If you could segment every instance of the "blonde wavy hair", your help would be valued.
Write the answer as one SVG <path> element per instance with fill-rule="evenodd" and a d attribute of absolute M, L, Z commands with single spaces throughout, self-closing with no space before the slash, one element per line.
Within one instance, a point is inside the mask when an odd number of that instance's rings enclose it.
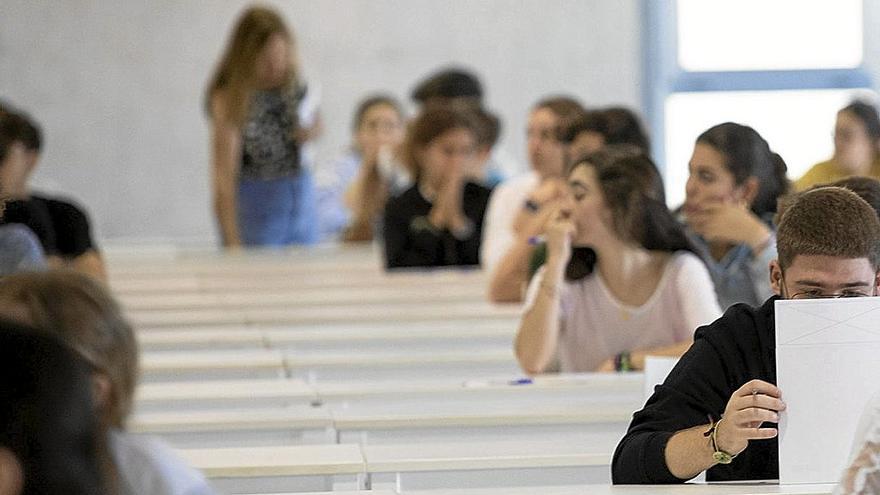
<path fill-rule="evenodd" d="M 272 36 L 278 34 L 282 35 L 289 43 L 291 56 L 288 67 L 288 79 L 284 87 L 294 87 L 299 84 L 295 45 L 292 33 L 287 27 L 282 18 L 275 10 L 262 6 L 251 6 L 242 13 L 239 18 L 214 73 L 209 82 L 206 93 L 206 107 L 209 115 L 213 117 L 211 110 L 211 102 L 221 90 L 225 95 L 228 117 L 233 123 L 242 124 L 246 118 L 252 95 L 257 86 L 255 64 L 260 54 Z"/>

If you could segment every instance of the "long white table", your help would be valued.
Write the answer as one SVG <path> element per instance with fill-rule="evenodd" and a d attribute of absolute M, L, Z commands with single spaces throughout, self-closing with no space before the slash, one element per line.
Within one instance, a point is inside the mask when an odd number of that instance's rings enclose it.
<path fill-rule="evenodd" d="M 430 321 L 464 319 L 503 319 L 509 321 L 518 321 L 522 311 L 519 307 L 492 305 L 482 301 L 453 303 L 438 305 L 414 305 L 410 304 L 349 306 L 328 306 L 252 308 L 241 309 L 229 308 L 156 311 L 129 311 L 128 316 L 135 328 L 172 327 L 195 325 L 229 325 L 316 324 L 332 322 L 347 322 Z"/>

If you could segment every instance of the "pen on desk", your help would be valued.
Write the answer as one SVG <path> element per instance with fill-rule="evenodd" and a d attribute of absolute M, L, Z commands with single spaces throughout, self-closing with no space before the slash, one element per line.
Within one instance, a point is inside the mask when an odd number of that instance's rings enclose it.
<path fill-rule="evenodd" d="M 522 378 L 518 379 L 509 381 L 509 385 L 523 385 L 532 384 L 533 382 L 534 381 L 530 378 Z"/>

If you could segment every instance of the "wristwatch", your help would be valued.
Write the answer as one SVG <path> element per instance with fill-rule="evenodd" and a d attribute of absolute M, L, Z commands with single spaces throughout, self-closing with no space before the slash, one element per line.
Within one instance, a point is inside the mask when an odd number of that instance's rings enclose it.
<path fill-rule="evenodd" d="M 711 445 L 714 451 L 713 454 L 713 460 L 718 464 L 730 464 L 737 456 L 737 454 L 731 454 L 718 448 L 716 436 L 718 427 L 723 419 L 723 418 L 712 424 L 710 428 L 704 435 L 710 437 L 711 441 Z"/>

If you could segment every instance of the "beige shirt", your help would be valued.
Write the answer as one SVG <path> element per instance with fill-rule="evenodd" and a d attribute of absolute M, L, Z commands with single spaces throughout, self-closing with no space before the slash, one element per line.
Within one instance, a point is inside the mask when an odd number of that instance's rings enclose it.
<path fill-rule="evenodd" d="M 624 305 L 611 294 L 597 271 L 581 280 L 564 283 L 560 295 L 560 322 L 557 354 L 561 372 L 583 372 L 595 370 L 606 360 L 622 352 L 629 352 L 670 345 L 690 340 L 698 327 L 712 322 L 721 315 L 712 281 L 705 266 L 701 260 L 689 252 L 678 252 L 669 259 L 654 294 L 639 307 Z M 544 272 L 543 267 L 531 281 L 526 298 L 525 311 L 529 311 L 535 302 Z"/>

